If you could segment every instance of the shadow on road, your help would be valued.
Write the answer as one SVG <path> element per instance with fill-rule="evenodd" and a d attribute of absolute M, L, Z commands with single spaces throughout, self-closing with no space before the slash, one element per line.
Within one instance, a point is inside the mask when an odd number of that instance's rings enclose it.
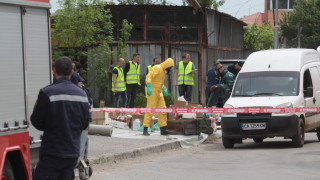
<path fill-rule="evenodd" d="M 280 140 L 272 139 L 268 139 L 265 141 L 261 143 L 256 143 L 251 139 L 247 139 L 243 141 L 243 143 L 234 145 L 234 148 L 230 149 L 225 149 L 222 144 L 215 144 L 212 146 L 210 145 L 204 148 L 205 150 L 212 151 L 212 150 L 219 151 L 239 150 L 258 149 L 264 149 L 262 150 L 269 149 L 289 149 L 294 148 L 292 144 L 292 143 L 291 139 L 284 139 Z M 304 146 L 308 146 L 317 143 L 319 143 L 319 141 L 315 140 L 305 140 Z"/>

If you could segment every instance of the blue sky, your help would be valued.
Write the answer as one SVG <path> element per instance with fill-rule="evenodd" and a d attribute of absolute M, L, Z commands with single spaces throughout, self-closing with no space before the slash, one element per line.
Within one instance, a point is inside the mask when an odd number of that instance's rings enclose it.
<path fill-rule="evenodd" d="M 263 12 L 264 10 L 264 0 L 226 0 L 225 4 L 219 8 L 219 11 L 226 13 L 238 18 L 259 12 Z M 50 0 L 51 6 L 52 6 L 51 11 L 52 13 L 58 9 L 58 0 Z M 167 2 L 173 5 L 182 5 L 183 0 L 167 0 Z M 117 1 L 115 0 L 113 1 L 117 3 Z"/>

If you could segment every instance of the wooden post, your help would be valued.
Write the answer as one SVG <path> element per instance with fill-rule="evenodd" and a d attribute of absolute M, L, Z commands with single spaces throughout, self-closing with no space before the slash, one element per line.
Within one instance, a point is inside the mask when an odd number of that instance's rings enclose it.
<path fill-rule="evenodd" d="M 204 93 L 201 92 L 203 92 L 202 89 L 203 89 L 202 86 L 203 81 L 202 80 L 202 60 L 203 54 L 202 56 L 203 48 L 203 29 L 202 27 L 198 27 L 198 85 L 199 83 L 198 95 L 199 103 L 202 104 L 202 97 Z"/>
<path fill-rule="evenodd" d="M 145 42 L 147 39 L 147 12 L 145 7 L 144 12 L 144 36 L 143 37 Z"/>

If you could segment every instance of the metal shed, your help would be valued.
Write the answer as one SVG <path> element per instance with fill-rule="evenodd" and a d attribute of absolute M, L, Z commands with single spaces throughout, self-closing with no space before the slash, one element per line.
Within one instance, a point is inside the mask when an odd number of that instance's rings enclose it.
<path fill-rule="evenodd" d="M 206 85 L 205 80 L 207 71 L 217 59 L 247 58 L 243 45 L 243 38 L 244 30 L 243 28 L 246 24 L 240 20 L 227 14 L 214 10 L 206 8 L 202 8 L 197 11 L 188 6 L 172 6 L 150 5 L 109 5 L 104 8 L 110 9 L 112 16 L 112 21 L 114 24 L 114 40 L 113 51 L 117 51 L 117 42 L 119 39 L 122 20 L 126 19 L 134 25 L 128 45 L 127 57 L 131 58 L 133 53 L 140 53 L 140 61 L 142 65 L 141 79 L 144 80 L 145 74 L 145 70 L 148 65 L 152 64 L 152 59 L 158 57 L 164 60 L 169 57 L 173 58 L 176 64 L 181 60 L 182 53 L 189 53 L 191 56 L 191 60 L 195 65 L 198 70 L 198 74 L 195 78 L 195 84 L 192 95 L 192 103 L 196 103 L 205 104 L 205 89 Z M 174 78 L 173 73 L 166 81 L 166 85 L 171 93 L 178 97 L 178 89 L 173 86 Z"/>

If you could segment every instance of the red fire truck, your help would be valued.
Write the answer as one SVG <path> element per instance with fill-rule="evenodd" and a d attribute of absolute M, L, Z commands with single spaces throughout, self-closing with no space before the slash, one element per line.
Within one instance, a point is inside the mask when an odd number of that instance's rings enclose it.
<path fill-rule="evenodd" d="M 51 59 L 50 24 L 50 5 L 49 0 L 0 0 L 0 170 L 1 180 L 27 179 L 31 179 L 31 172 L 37 164 L 42 133 L 34 128 L 30 123 L 29 119 L 33 109 L 39 90 L 52 82 Z M 88 179 L 88 171 L 85 157 L 82 161 L 79 158 L 79 165 L 80 179 Z M 81 145 L 82 149 L 82 154 L 86 155 L 87 143 Z"/>

